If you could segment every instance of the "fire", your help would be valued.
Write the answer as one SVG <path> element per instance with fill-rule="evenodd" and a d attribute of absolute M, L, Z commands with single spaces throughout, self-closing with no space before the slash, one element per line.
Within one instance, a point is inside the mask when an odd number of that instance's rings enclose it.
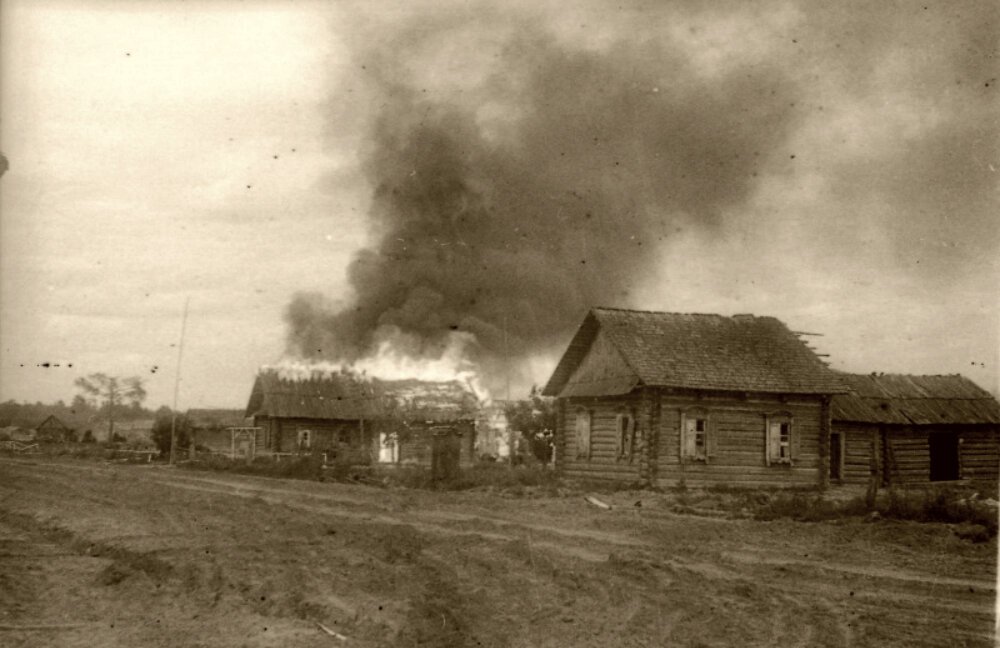
<path fill-rule="evenodd" d="M 413 379 L 428 382 L 442 382 L 457 381 L 468 386 L 481 403 L 488 404 L 491 400 L 488 390 L 484 387 L 474 364 L 469 360 L 467 350 L 475 341 L 475 336 L 466 332 L 451 332 L 443 352 L 436 358 L 417 358 L 400 351 L 391 337 L 383 340 L 373 354 L 352 363 L 339 364 L 325 361 L 316 361 L 287 358 L 275 365 L 263 367 L 262 370 L 276 371 L 281 378 L 288 380 L 304 380 L 327 377 L 334 374 L 346 373 L 362 378 L 375 378 L 383 380 L 402 380 Z"/>

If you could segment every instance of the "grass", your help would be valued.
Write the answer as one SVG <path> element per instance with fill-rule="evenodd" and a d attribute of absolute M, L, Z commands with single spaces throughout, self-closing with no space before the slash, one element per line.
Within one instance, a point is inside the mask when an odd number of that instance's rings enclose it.
<path fill-rule="evenodd" d="M 774 493 L 764 501 L 748 492 L 742 504 L 752 512 L 755 520 L 789 519 L 807 522 L 813 522 L 848 517 L 869 516 L 920 522 L 965 525 L 965 529 L 957 531 L 961 535 L 977 540 L 996 536 L 998 528 L 997 510 L 980 499 L 974 490 L 949 487 L 904 490 L 889 489 L 872 502 L 862 495 L 845 501 L 835 501 L 824 497 L 819 493 Z"/>

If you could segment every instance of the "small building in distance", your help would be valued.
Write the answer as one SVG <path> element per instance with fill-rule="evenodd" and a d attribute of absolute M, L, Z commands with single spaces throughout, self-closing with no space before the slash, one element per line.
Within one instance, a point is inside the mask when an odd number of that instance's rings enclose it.
<path fill-rule="evenodd" d="M 186 419 L 189 430 L 196 447 L 206 449 L 213 452 L 231 452 L 233 441 L 230 429 L 250 426 L 253 423 L 244 416 L 245 410 L 192 408 L 187 411 Z"/>
<path fill-rule="evenodd" d="M 41 442 L 47 442 L 60 443 L 72 440 L 74 435 L 74 431 L 66 425 L 58 418 L 54 415 L 50 415 L 36 426 L 36 439 Z"/>
<path fill-rule="evenodd" d="M 1000 429 L 1000 404 L 987 392 L 962 375 L 843 374 L 849 393 L 836 396 L 832 405 L 833 433 L 831 439 L 831 479 L 844 483 L 860 483 L 868 481 L 874 472 L 882 485 L 906 485 L 956 481 L 997 483 L 1000 458 L 998 450 L 998 433 Z"/>
<path fill-rule="evenodd" d="M 677 484 L 824 485 L 829 477 L 830 407 L 832 395 L 846 391 L 838 376 L 794 333 L 776 318 L 745 315 L 681 314 L 595 307 L 587 314 L 542 393 L 556 398 L 558 421 L 555 438 L 555 468 L 568 476 L 646 482 L 661 486 Z"/>

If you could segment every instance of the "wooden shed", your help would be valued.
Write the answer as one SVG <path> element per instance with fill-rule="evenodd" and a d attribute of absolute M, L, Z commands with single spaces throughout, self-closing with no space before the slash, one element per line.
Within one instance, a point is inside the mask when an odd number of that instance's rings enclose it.
<path fill-rule="evenodd" d="M 347 372 L 338 373 L 322 372 L 305 378 L 283 377 L 276 371 L 263 371 L 257 377 L 245 412 L 260 430 L 256 445 L 258 452 L 351 451 L 360 460 L 385 463 L 405 463 L 430 464 L 432 435 L 449 426 L 462 437 L 462 460 L 465 464 L 473 459 L 478 401 L 470 387 L 458 381 L 433 382 L 414 380 L 389 380 L 369 379 Z"/>
<path fill-rule="evenodd" d="M 556 468 L 568 476 L 649 482 L 663 486 L 684 482 L 688 484 L 803 485 L 825 484 L 829 476 L 830 406 L 831 395 L 846 391 L 839 379 L 796 334 L 775 318 L 740 315 L 686 314 L 598 308 L 589 311 L 542 393 L 557 397 Z"/>
<path fill-rule="evenodd" d="M 997 482 L 1000 457 L 998 450 L 998 432 L 1000 428 L 1000 404 L 987 392 L 962 375 L 941 375 L 921 376 L 890 374 L 853 375 L 844 373 L 843 378 L 850 391 L 833 399 L 833 422 L 831 478 L 844 483 L 863 483 L 875 472 L 882 484 L 918 484 L 932 482 L 973 481 Z"/>
<path fill-rule="evenodd" d="M 59 418 L 54 415 L 50 415 L 36 426 L 36 440 L 46 442 L 64 442 L 70 440 L 73 434 L 73 430 L 63 423 Z"/>

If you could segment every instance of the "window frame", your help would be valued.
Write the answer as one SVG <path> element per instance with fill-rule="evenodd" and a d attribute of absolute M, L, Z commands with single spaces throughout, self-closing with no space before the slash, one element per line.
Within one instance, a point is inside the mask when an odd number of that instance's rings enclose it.
<path fill-rule="evenodd" d="M 786 411 L 769 412 L 765 417 L 765 433 L 764 454 L 766 466 L 779 465 L 793 465 L 795 460 L 793 451 L 795 430 L 794 418 L 790 412 Z M 787 441 L 782 441 L 782 436 L 787 436 Z M 777 438 L 774 434 L 777 429 Z"/>
<path fill-rule="evenodd" d="M 679 452 L 679 459 L 683 462 L 698 462 L 709 463 L 712 454 L 710 450 L 710 438 L 712 434 L 712 419 L 711 412 L 703 406 L 691 406 L 680 411 Z M 699 432 L 702 439 L 701 454 L 697 450 L 698 446 L 697 441 Z M 694 421 L 694 430 L 688 430 L 689 421 Z M 698 430 L 698 421 L 703 423 L 703 430 Z M 695 432 L 693 441 L 689 441 L 691 432 Z M 689 452 L 692 447 L 695 452 Z"/>
<path fill-rule="evenodd" d="M 626 461 L 631 462 L 635 451 L 635 442 L 636 418 L 634 408 L 619 407 L 615 420 L 616 461 Z"/>

